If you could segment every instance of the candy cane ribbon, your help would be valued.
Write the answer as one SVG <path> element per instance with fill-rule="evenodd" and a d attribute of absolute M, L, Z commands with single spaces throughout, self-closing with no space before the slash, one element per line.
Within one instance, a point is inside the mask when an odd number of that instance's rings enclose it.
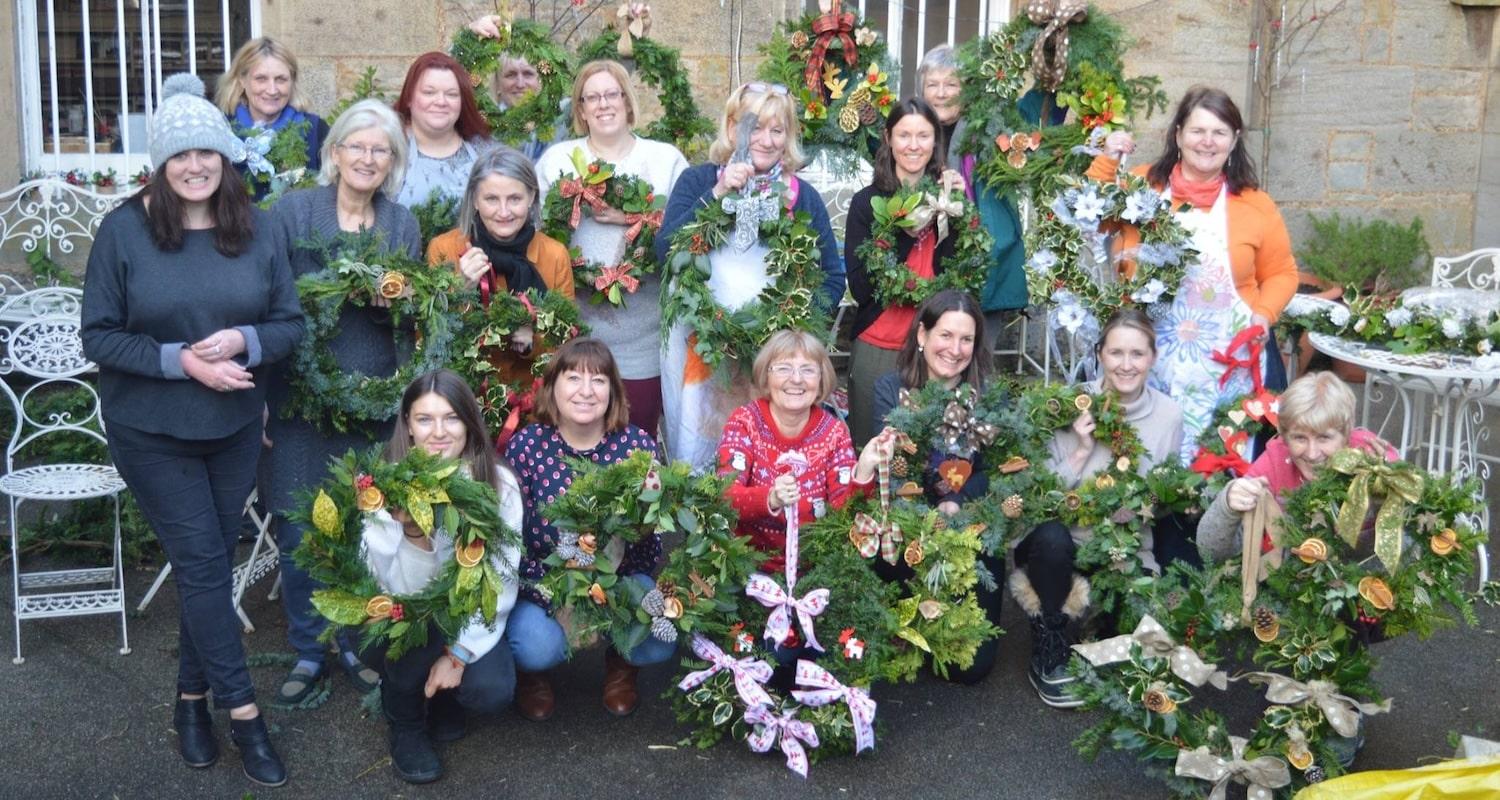
<path fill-rule="evenodd" d="M 798 561 L 800 553 L 800 534 L 799 503 L 792 503 L 782 508 L 786 522 L 785 567 L 788 590 L 794 589 L 797 579 Z M 803 453 L 797 450 L 791 450 L 781 454 L 775 461 L 775 467 L 783 468 L 798 480 L 811 467 L 811 463 Z"/>
<path fill-rule="evenodd" d="M 809 690 L 794 690 L 790 693 L 799 702 L 810 707 L 818 707 L 842 701 L 848 705 L 855 730 L 856 753 L 875 748 L 874 722 L 877 705 L 864 690 L 843 685 L 829 672 L 814 662 L 799 659 L 796 668 L 796 684 L 813 688 Z"/>
<path fill-rule="evenodd" d="M 841 0 L 822 0 L 820 6 L 823 13 L 811 25 L 815 38 L 804 74 L 805 83 L 813 98 L 820 99 L 824 97 L 822 81 L 822 73 L 828 48 L 835 39 L 841 41 L 844 60 L 851 68 L 858 63 L 858 51 L 852 34 L 857 20 L 856 14 L 852 12 L 841 12 Z"/>
<path fill-rule="evenodd" d="M 677 684 L 680 690 L 686 692 L 696 688 L 718 672 L 726 670 L 730 672 L 740 698 L 749 709 L 772 705 L 773 701 L 762 685 L 772 678 L 773 668 L 763 660 L 750 657 L 736 659 L 726 654 L 708 639 L 700 634 L 694 634 L 691 643 L 691 650 L 700 658 L 711 665 L 706 669 L 689 673 Z"/>
<path fill-rule="evenodd" d="M 576 229 L 581 221 L 582 205 L 587 204 L 596 212 L 609 208 L 603 199 L 606 187 L 604 183 L 586 184 L 579 178 L 566 178 L 559 183 L 559 190 L 562 196 L 573 201 L 573 205 L 569 219 L 569 228 Z"/>
<path fill-rule="evenodd" d="M 629 227 L 625 230 L 624 238 L 627 243 L 633 244 L 635 240 L 648 225 L 654 231 L 660 229 L 664 219 L 664 210 L 658 209 L 641 213 L 625 213 L 625 222 Z"/>
<path fill-rule="evenodd" d="M 795 611 L 809 646 L 819 651 L 825 651 L 816 639 L 813 619 L 828 608 L 830 591 L 826 588 L 818 589 L 801 598 L 796 597 L 765 575 L 757 573 L 751 576 L 746 587 L 746 594 L 760 602 L 764 606 L 773 608 L 765 627 L 763 636 L 776 644 L 785 641 L 790 630 L 792 612 Z"/>
<path fill-rule="evenodd" d="M 1259 395 L 1264 391 L 1263 378 L 1261 372 L 1263 345 L 1259 338 L 1266 330 L 1258 324 L 1239 331 L 1223 351 L 1213 351 L 1210 356 L 1215 362 L 1227 365 L 1219 380 L 1219 388 L 1223 388 L 1239 368 L 1247 369 L 1250 374 L 1255 394 Z M 1233 354 L 1243 347 L 1248 349 L 1248 359 L 1236 359 Z"/>
<path fill-rule="evenodd" d="M 815 728 L 809 723 L 795 719 L 796 709 L 777 715 L 765 706 L 758 706 L 748 710 L 744 717 L 745 722 L 755 726 L 755 730 L 746 738 L 753 752 L 767 753 L 779 738 L 782 751 L 787 755 L 786 764 L 788 768 L 805 778 L 808 770 L 808 759 L 803 743 L 813 748 L 819 747 L 819 742 Z"/>

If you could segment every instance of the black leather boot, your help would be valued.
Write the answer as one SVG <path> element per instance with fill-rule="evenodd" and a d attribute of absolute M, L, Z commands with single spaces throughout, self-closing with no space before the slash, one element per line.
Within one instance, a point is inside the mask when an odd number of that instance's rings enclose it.
<path fill-rule="evenodd" d="M 254 782 L 270 787 L 279 787 L 287 782 L 287 769 L 271 744 L 263 714 L 247 720 L 230 719 L 231 738 L 241 755 L 245 775 Z"/>
<path fill-rule="evenodd" d="M 179 697 L 175 704 L 173 726 L 179 738 L 179 751 L 187 765 L 194 768 L 207 768 L 216 763 L 219 754 L 217 741 L 214 734 L 207 699 L 202 697 L 190 700 Z"/>
<path fill-rule="evenodd" d="M 421 691 L 408 694 L 394 690 L 388 682 L 383 682 L 380 690 L 383 709 L 390 728 L 390 752 L 394 769 L 404 781 L 414 784 L 431 783 L 442 776 L 442 766 L 426 730 L 425 709 L 426 699 Z"/>
<path fill-rule="evenodd" d="M 453 742 L 463 738 L 466 732 L 466 711 L 459 701 L 456 690 L 440 690 L 427 702 L 426 719 L 428 732 L 432 741 L 443 743 Z"/>

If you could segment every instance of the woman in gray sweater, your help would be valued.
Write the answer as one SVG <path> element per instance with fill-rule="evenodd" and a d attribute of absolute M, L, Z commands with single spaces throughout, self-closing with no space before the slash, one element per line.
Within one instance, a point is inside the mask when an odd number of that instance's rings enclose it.
<path fill-rule="evenodd" d="M 418 259 L 421 248 L 420 232 L 412 212 L 390 198 L 402 184 L 407 148 L 399 117 L 380 101 L 368 100 L 355 103 L 334 122 L 324 146 L 319 187 L 287 193 L 272 210 L 290 250 L 293 275 L 298 277 L 325 269 L 327 256 L 323 246 L 340 235 L 371 231 L 382 236 L 387 249 Z M 311 606 L 311 594 L 317 587 L 291 558 L 302 537 L 302 527 L 288 518 L 298 491 L 313 486 L 326 475 L 330 458 L 389 438 L 396 410 L 391 408 L 391 419 L 342 433 L 328 432 L 326 420 L 286 419 L 279 410 L 289 396 L 290 374 L 284 369 L 277 372 L 270 389 L 267 435 L 270 444 L 261 475 L 263 494 L 276 519 L 277 540 L 281 555 L 282 587 L 290 643 L 299 659 L 282 685 L 278 699 L 291 705 L 302 701 L 315 689 L 324 673 L 324 646 L 318 639 L 326 623 Z M 389 313 L 383 309 L 347 304 L 340 314 L 337 334 L 326 343 L 341 371 L 381 377 L 395 373 L 400 361 Z M 367 691 L 379 683 L 378 673 L 359 663 L 354 646 L 342 645 L 342 664 L 357 686 Z"/>

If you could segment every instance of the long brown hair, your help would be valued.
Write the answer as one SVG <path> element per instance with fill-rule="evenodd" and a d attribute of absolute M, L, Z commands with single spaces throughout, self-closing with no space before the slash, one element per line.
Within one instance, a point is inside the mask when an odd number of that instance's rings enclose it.
<path fill-rule="evenodd" d="M 913 97 L 901 101 L 894 106 L 886 120 L 881 144 L 875 156 L 872 185 L 882 194 L 890 194 L 899 190 L 902 185 L 897 175 L 894 154 L 889 140 L 898 121 L 911 114 L 921 115 L 934 128 L 933 151 L 927 167 L 927 175 L 935 180 L 939 180 L 947 162 L 945 137 L 941 123 L 932 107 L 922 99 Z"/>
<path fill-rule="evenodd" d="M 598 340 L 586 337 L 570 340 L 556 351 L 543 376 L 543 384 L 536 397 L 535 417 L 539 422 L 556 427 L 560 425 L 561 416 L 553 393 L 559 376 L 568 371 L 576 371 L 587 374 L 605 375 L 608 379 L 610 387 L 609 403 L 604 418 L 604 430 L 606 434 L 624 429 L 629 423 L 629 401 L 613 355 L 607 346 Z"/>
<path fill-rule="evenodd" d="M 454 127 L 464 141 L 489 137 L 490 129 L 478 107 L 470 74 L 458 61 L 445 53 L 433 51 L 418 56 L 409 67 L 400 93 L 393 107 L 404 123 L 410 126 L 411 118 L 411 103 L 421 76 L 428 70 L 447 70 L 453 74 L 458 85 L 460 96 L 460 111 Z"/>
<path fill-rule="evenodd" d="M 1238 194 L 1245 189 L 1259 189 L 1257 174 L 1245 144 L 1243 119 L 1238 108 L 1228 94 L 1216 88 L 1201 85 L 1190 88 L 1180 102 L 1165 135 L 1165 145 L 1161 157 L 1151 165 L 1146 176 L 1153 186 L 1165 186 L 1169 183 L 1171 174 L 1181 157 L 1181 151 L 1177 144 L 1177 135 L 1193 111 L 1201 107 L 1212 114 L 1235 132 L 1236 140 L 1223 170 L 1229 194 Z"/>
<path fill-rule="evenodd" d="M 975 328 L 975 348 L 970 362 L 960 381 L 982 390 L 990 373 L 992 356 L 986 351 L 986 337 L 984 316 L 977 301 L 966 292 L 948 289 L 931 296 L 920 305 L 905 342 L 898 356 L 897 367 L 904 388 L 918 389 L 925 385 L 929 377 L 925 359 L 918 349 L 917 335 L 919 330 L 931 331 L 945 313 L 954 312 L 966 314 L 973 320 Z"/>
<path fill-rule="evenodd" d="M 437 369 L 419 376 L 410 383 L 403 394 L 393 433 L 385 449 L 386 459 L 392 462 L 399 462 L 407 456 L 413 444 L 408 417 L 415 402 L 428 394 L 436 394 L 447 402 L 465 426 L 465 441 L 461 458 L 468 464 L 472 478 L 498 488 L 498 465 L 502 462 L 489 438 L 477 399 L 468 384 L 458 374 L 446 369 Z"/>
<path fill-rule="evenodd" d="M 219 186 L 208 200 L 208 208 L 214 224 L 213 232 L 215 249 L 227 258 L 234 258 L 243 253 L 255 233 L 252 206 L 247 190 L 238 173 L 223 155 L 214 150 L 214 156 L 220 159 L 221 167 Z M 166 176 L 167 164 L 157 166 L 143 192 L 148 229 L 156 247 L 165 252 L 177 252 L 182 248 L 185 213 L 182 200 L 170 185 Z"/>

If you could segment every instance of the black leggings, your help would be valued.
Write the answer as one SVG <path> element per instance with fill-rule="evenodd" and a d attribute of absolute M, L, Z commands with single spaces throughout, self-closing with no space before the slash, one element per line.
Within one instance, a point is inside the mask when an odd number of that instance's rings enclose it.
<path fill-rule="evenodd" d="M 1059 521 L 1053 520 L 1040 524 L 1017 545 L 1015 552 L 1016 569 L 1024 571 L 1038 597 L 1043 615 L 1054 615 L 1060 612 L 1072 588 L 1075 565 L 1076 548 L 1069 529 Z"/>

